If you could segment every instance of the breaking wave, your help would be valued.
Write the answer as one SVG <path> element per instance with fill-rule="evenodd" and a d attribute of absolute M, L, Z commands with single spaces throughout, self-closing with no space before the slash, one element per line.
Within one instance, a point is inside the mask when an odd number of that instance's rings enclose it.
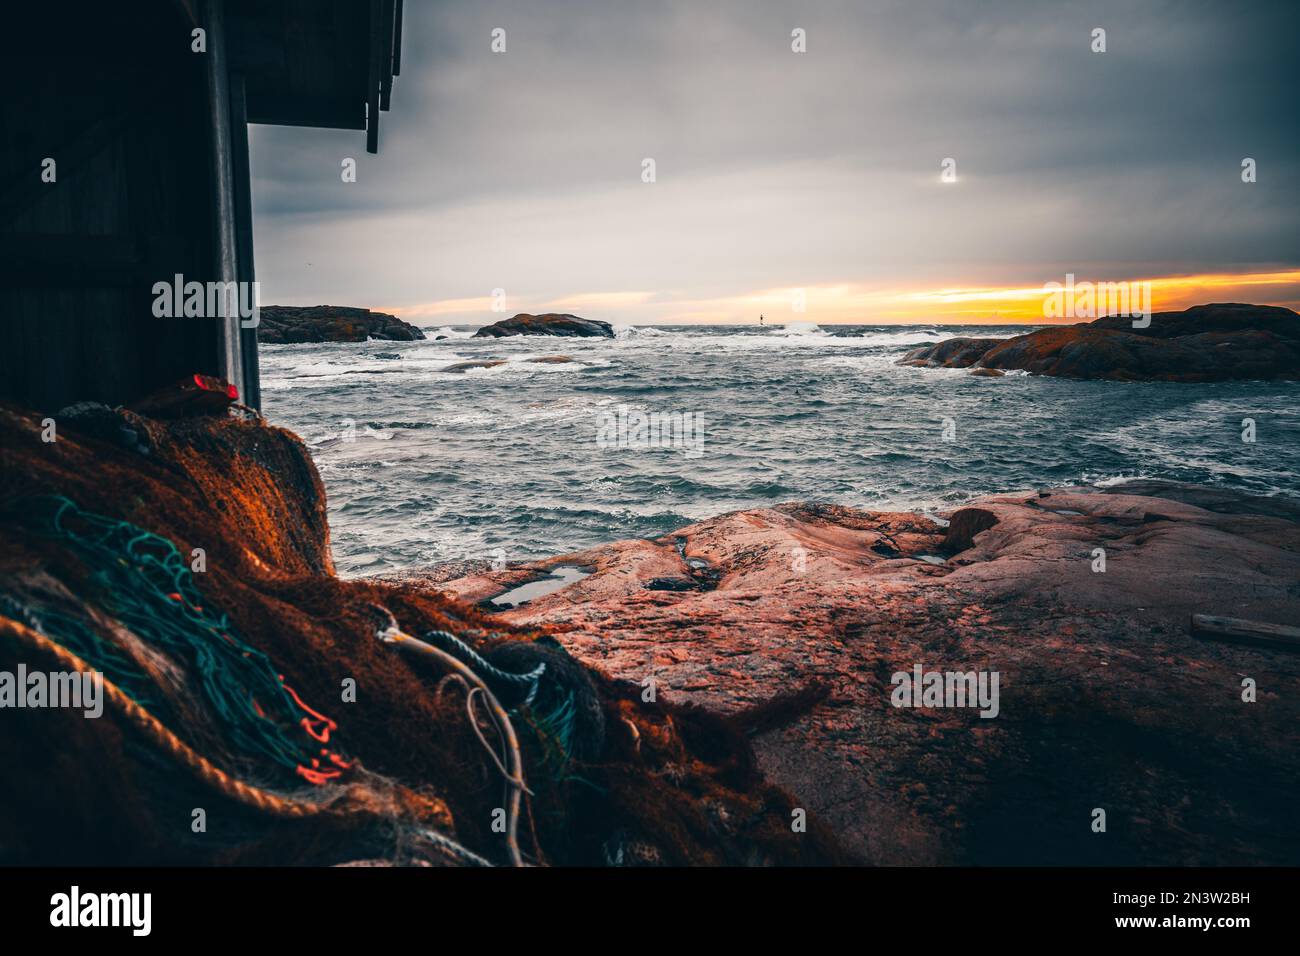
<path fill-rule="evenodd" d="M 952 335 L 1011 336 L 1024 330 L 1016 327 L 822 326 L 797 327 L 626 327 L 612 339 L 515 338 L 473 339 L 473 328 L 443 327 L 424 341 L 272 346 L 262 350 L 264 406 L 270 418 L 305 437 L 327 483 L 336 561 L 345 574 L 493 555 L 501 547 L 511 560 L 543 557 L 626 537 L 655 536 L 718 513 L 800 499 L 938 515 L 977 495 L 1081 483 L 1110 486 L 1145 477 L 1216 483 L 1264 494 L 1300 494 L 1300 384 L 1228 382 L 1204 385 L 1086 382 L 1021 375 L 978 379 L 959 369 L 915 369 L 894 364 L 905 351 Z M 674 414 L 692 413 L 703 431 L 702 455 L 687 458 L 682 448 L 623 444 L 609 430 L 621 411 L 625 422 L 653 415 L 671 431 Z M 1247 416 L 1261 421 L 1257 443 L 1243 443 L 1240 424 Z M 454 373 L 446 369 L 459 363 L 484 363 Z"/>

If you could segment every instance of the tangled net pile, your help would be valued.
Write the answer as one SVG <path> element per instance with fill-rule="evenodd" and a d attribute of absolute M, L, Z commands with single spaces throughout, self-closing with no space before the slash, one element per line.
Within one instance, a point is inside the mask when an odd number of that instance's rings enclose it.
<path fill-rule="evenodd" d="M 99 670 L 117 694 L 103 721 L 66 710 L 14 711 L 0 727 L 0 762 L 25 768 L 0 785 L 0 864 L 325 864 L 362 861 L 443 865 L 515 862 L 564 865 L 830 863 L 845 859 L 834 838 L 811 820 L 807 832 L 791 833 L 792 800 L 759 774 L 743 722 L 665 703 L 644 704 L 638 686 L 621 684 L 579 664 L 549 634 L 503 627 L 473 608 L 427 590 L 333 575 L 322 485 L 299 439 L 259 421 L 224 417 L 163 422 L 116 412 L 138 437 L 129 447 L 68 425 L 52 443 L 41 441 L 41 416 L 0 404 L 0 668 L 60 666 Z M 393 625 L 437 653 L 412 656 L 379 639 Z M 207 570 L 196 576 L 185 556 L 205 551 Z M 207 809 L 207 832 L 189 827 L 196 807 Z"/>
<path fill-rule="evenodd" d="M 201 694 L 233 752 L 249 760 L 260 756 L 318 785 L 340 778 L 351 764 L 326 746 L 338 724 L 305 704 L 276 670 L 266 655 L 235 637 L 227 616 L 206 608 L 186 562 L 171 541 L 130 523 L 87 512 L 64 496 L 47 496 L 18 501 L 13 517 L 36 533 L 65 542 L 94 571 L 89 582 L 105 611 L 151 645 L 174 654 L 196 675 Z M 8 604 L 39 629 L 102 672 L 141 706 L 156 712 L 166 707 L 149 676 L 84 620 L 54 609 L 36 610 L 8 599 Z"/>

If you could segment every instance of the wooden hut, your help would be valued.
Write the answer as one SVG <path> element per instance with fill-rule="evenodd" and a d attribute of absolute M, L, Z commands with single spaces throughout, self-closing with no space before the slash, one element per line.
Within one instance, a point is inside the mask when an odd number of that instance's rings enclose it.
<path fill-rule="evenodd" d="M 247 125 L 255 123 L 363 130 L 370 153 L 378 150 L 379 121 L 400 68 L 401 0 L 133 0 L 129 3 L 69 0 L 61 3 L 15 3 L 0 16 L 0 68 L 5 86 L 0 116 L 0 399 L 49 412 L 84 399 L 119 405 L 198 372 L 233 382 L 248 405 L 259 405 L 256 330 L 237 313 L 158 317 L 157 283 L 252 283 L 254 272 Z"/>

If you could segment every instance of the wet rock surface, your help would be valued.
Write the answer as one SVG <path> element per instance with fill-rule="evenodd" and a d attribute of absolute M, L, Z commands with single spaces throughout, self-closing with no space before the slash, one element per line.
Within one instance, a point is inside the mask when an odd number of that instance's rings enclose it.
<path fill-rule="evenodd" d="M 1068 378 L 1189 382 L 1250 379 L 1300 379 L 1300 315 L 1286 308 L 1237 304 L 1214 304 L 1152 315 L 1148 328 L 1136 328 L 1128 316 L 1110 316 L 1088 323 L 1042 329 L 1008 339 L 958 337 L 913 350 L 899 360 L 899 364 L 921 367 L 973 368 L 975 374 L 990 375 L 1012 369 Z"/>
<path fill-rule="evenodd" d="M 454 373 L 462 373 L 476 369 L 483 369 L 497 367 L 506 364 L 506 360 L 473 360 L 450 364 L 439 370 L 443 372 Z"/>
<path fill-rule="evenodd" d="M 471 370 L 492 368 L 507 364 L 507 359 L 485 359 L 483 360 L 471 360 L 450 364 L 439 370 L 443 372 L 454 373 L 463 373 Z M 557 355 L 553 356 L 541 356 L 526 358 L 524 362 L 532 364 L 566 364 L 574 361 L 570 356 Z"/>
<path fill-rule="evenodd" d="M 1300 768 L 1300 656 L 1216 643 L 1189 635 L 1190 614 L 1215 613 L 1288 624 L 1300 616 L 1300 509 L 1294 502 L 1195 486 L 1143 481 L 1113 488 L 1069 488 L 986 498 L 953 513 L 947 528 L 925 516 L 798 504 L 726 514 L 657 539 L 622 541 L 544 561 L 438 580 L 437 589 L 477 603 L 560 565 L 589 567 L 589 577 L 494 617 L 504 623 L 545 627 L 575 656 L 613 678 L 654 686 L 663 698 L 731 715 L 816 683 L 827 693 L 810 711 L 755 737 L 761 768 L 864 858 L 880 864 L 1231 864 L 1300 862 L 1292 788 Z M 894 673 L 927 670 L 999 673 L 998 715 L 981 718 L 979 708 L 898 708 L 891 703 Z M 1242 701 L 1244 678 L 1256 681 L 1257 702 Z M 1092 830 L 1096 808 L 1106 810 L 1107 832 Z"/>

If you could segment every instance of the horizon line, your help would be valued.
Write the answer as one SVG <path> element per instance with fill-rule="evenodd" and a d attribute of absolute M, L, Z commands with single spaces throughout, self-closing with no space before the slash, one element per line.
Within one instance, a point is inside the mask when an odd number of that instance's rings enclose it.
<path fill-rule="evenodd" d="M 1044 286 L 957 285 L 925 288 L 880 287 L 855 282 L 802 287 L 774 287 L 736 294 L 702 297 L 638 290 L 587 292 L 553 296 L 522 294 L 505 296 L 506 307 L 489 295 L 408 303 L 367 306 L 421 326 L 489 324 L 514 314 L 570 313 L 619 325 L 757 325 L 760 314 L 770 325 L 803 322 L 821 325 L 1069 325 L 1079 321 L 1070 316 L 1056 319 L 1045 314 L 1044 301 L 1052 290 Z M 1151 312 L 1180 311 L 1198 304 L 1233 302 L 1278 306 L 1300 312 L 1300 267 L 1272 271 L 1226 272 L 1092 279 L 1073 272 L 1075 286 L 1141 285 Z"/>

